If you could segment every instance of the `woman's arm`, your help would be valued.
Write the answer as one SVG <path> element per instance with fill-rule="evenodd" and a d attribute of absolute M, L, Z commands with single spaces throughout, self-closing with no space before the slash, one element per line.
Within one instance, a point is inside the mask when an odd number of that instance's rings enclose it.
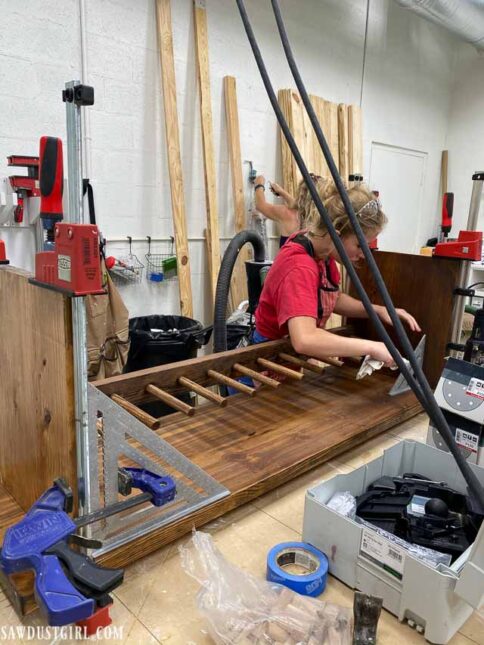
<path fill-rule="evenodd" d="M 336 313 L 347 317 L 358 318 L 368 318 L 368 315 L 361 301 L 352 297 L 347 294 L 341 293 L 338 298 L 334 311 Z M 413 331 L 419 332 L 422 330 L 413 316 L 403 309 L 396 309 L 397 314 L 408 326 Z M 380 305 L 372 305 L 379 318 L 386 324 L 392 325 L 391 320 L 386 308 Z"/>
<path fill-rule="evenodd" d="M 275 182 L 269 182 L 271 191 L 276 195 L 281 197 L 285 202 L 287 207 L 292 209 L 296 209 L 296 202 L 293 196 L 289 193 L 281 186 Z"/>
<path fill-rule="evenodd" d="M 265 183 L 265 178 L 262 176 L 258 176 L 255 180 L 254 198 L 255 208 L 263 215 L 269 219 L 279 222 L 283 220 L 286 213 L 286 206 L 282 205 L 275 205 L 266 201 L 265 196 L 265 188 L 261 188 Z"/>
<path fill-rule="evenodd" d="M 341 336 L 317 327 L 315 318 L 299 316 L 289 319 L 288 324 L 291 343 L 296 352 L 307 356 L 324 360 L 325 357 L 337 356 L 341 357 L 370 355 L 371 357 L 381 361 L 387 366 L 394 366 L 394 362 L 384 343 L 374 341 Z"/>

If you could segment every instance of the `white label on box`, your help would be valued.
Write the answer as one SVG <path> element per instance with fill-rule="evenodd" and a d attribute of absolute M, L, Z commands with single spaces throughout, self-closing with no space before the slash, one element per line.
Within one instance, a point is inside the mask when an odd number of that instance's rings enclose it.
<path fill-rule="evenodd" d="M 364 557 L 383 569 L 388 573 L 402 581 L 406 552 L 401 547 L 381 536 L 367 529 L 363 529 L 362 534 L 360 548 L 360 555 Z"/>
<path fill-rule="evenodd" d="M 459 428 L 456 428 L 455 438 L 456 444 L 462 447 L 470 450 L 476 453 L 478 452 L 478 448 L 479 436 L 472 433 L 470 433 Z"/>
<path fill-rule="evenodd" d="M 62 255 L 58 254 L 58 279 L 68 282 L 71 282 L 71 257 L 66 255 Z"/>
<path fill-rule="evenodd" d="M 484 381 L 480 379 L 476 378 L 471 378 L 467 388 L 466 393 L 477 398 L 484 399 Z"/>

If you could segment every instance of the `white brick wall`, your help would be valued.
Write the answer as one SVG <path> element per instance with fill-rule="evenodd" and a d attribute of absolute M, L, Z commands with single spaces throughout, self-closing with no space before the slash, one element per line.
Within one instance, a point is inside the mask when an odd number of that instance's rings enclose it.
<path fill-rule="evenodd" d="M 88 83 L 95 87 L 96 102 L 90 110 L 92 179 L 95 191 L 98 222 L 106 238 L 145 237 L 163 238 L 172 234 L 171 208 L 156 33 L 154 0 L 86 0 Z M 430 159 L 425 196 L 425 211 L 435 220 L 440 154 L 445 142 L 450 94 L 449 68 L 452 64 L 456 41 L 445 32 L 397 8 L 391 0 L 372 0 L 363 104 L 365 150 L 368 154 L 372 140 L 426 150 Z M 65 109 L 59 97 L 65 82 L 81 76 L 79 0 L 0 0 L 0 175 L 8 174 L 6 156 L 13 153 L 36 154 L 42 133 L 65 137 Z M 237 78 L 242 157 L 253 161 L 257 170 L 280 181 L 280 147 L 276 122 L 264 90 L 234 2 L 207 0 L 210 69 L 221 238 L 232 235 L 232 203 L 222 85 L 223 76 L 229 74 Z M 294 51 L 309 91 L 336 102 L 359 103 L 366 8 L 366 0 L 281 0 L 281 5 Z M 175 61 L 188 231 L 191 238 L 202 238 L 205 225 L 205 198 L 199 110 L 195 60 L 192 0 L 172 0 Z M 284 58 L 269 3 L 247 0 L 246 4 L 276 89 L 294 85 Z M 178 312 L 177 283 L 155 285 L 144 282 L 124 290 L 131 314 Z M 204 243 L 196 239 L 190 242 L 195 317 L 208 323 L 212 320 Z M 13 262 L 31 268 L 33 237 L 26 231 L 1 231 Z M 108 252 L 121 255 L 127 253 L 127 244 L 109 244 Z M 132 248 L 142 259 L 148 247 L 138 241 Z"/>

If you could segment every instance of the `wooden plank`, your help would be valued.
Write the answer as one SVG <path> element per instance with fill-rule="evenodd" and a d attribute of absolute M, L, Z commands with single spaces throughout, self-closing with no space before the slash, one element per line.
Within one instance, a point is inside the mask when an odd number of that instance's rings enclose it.
<path fill-rule="evenodd" d="M 392 398 L 387 394 L 395 378 L 393 374 L 379 373 L 372 375 L 371 379 L 355 380 L 355 369 L 345 366 L 341 368 L 328 368 L 328 375 L 307 374 L 303 382 L 284 384 L 284 389 L 261 388 L 255 398 L 235 397 L 233 404 L 224 409 L 206 406 L 207 414 L 182 419 L 170 427 L 164 427 L 156 432 L 192 461 L 230 490 L 229 496 L 180 520 L 154 531 L 102 557 L 101 562 L 108 566 L 120 566 L 141 557 L 167 543 L 239 506 L 413 416 L 421 409 L 411 392 Z M 281 392 L 284 392 L 284 405 L 281 405 Z"/>
<path fill-rule="evenodd" d="M 292 154 L 282 130 L 279 128 L 281 140 L 282 174 L 283 182 L 283 186 L 290 194 L 295 195 L 297 188 L 296 178 L 293 174 Z M 287 89 L 283 89 L 278 91 L 278 101 L 284 116 L 291 130 L 291 116 L 292 112 L 291 105 L 291 90 Z"/>
<path fill-rule="evenodd" d="M 305 110 L 302 101 L 296 91 L 292 91 L 290 97 L 290 107 L 291 113 L 290 129 L 296 144 L 304 160 L 306 161 L 308 156 L 307 149 L 307 133 L 305 119 Z M 293 169 L 292 172 L 295 184 L 294 195 L 296 191 L 302 176 L 298 166 L 294 157 L 291 154 L 291 161 Z"/>
<path fill-rule="evenodd" d="M 9 494 L 1 484 L 0 487 L 0 544 L 2 543 L 5 532 L 8 527 L 20 521 L 24 515 L 24 511 L 22 509 Z"/>
<path fill-rule="evenodd" d="M 232 189 L 235 219 L 235 234 L 246 228 L 246 218 L 243 183 L 242 162 L 236 88 L 236 78 L 229 76 L 224 76 L 224 93 L 229 155 L 232 179 Z M 240 251 L 233 271 L 230 292 L 230 303 L 233 311 L 240 303 L 248 298 L 247 291 L 247 283 L 245 267 L 245 261 L 249 259 L 248 247 L 245 245 Z"/>
<path fill-rule="evenodd" d="M 325 119 L 327 130 L 327 134 L 326 138 L 335 163 L 338 168 L 339 164 L 339 137 L 338 114 L 338 105 L 329 101 L 324 102 Z M 329 169 L 327 171 L 327 176 L 330 176 Z"/>
<path fill-rule="evenodd" d="M 344 181 L 347 182 L 349 173 L 348 156 L 348 127 L 347 108 L 345 104 L 338 104 L 338 127 L 339 149 L 339 172 Z"/>
<path fill-rule="evenodd" d="M 442 150 L 441 161 L 440 186 L 440 194 L 441 198 L 439 206 L 440 209 L 443 200 L 443 196 L 447 191 L 448 169 L 448 150 Z"/>
<path fill-rule="evenodd" d="M 310 170 L 317 175 L 324 176 L 328 176 L 328 168 L 318 140 L 313 130 L 311 136 L 312 146 L 313 150 L 312 155 L 312 166 Z M 328 125 L 326 119 L 326 115 L 324 107 L 325 103 L 324 99 L 314 95 L 310 95 L 310 100 L 319 123 L 326 139 L 328 136 Z"/>
<path fill-rule="evenodd" d="M 256 359 L 260 357 L 267 358 L 277 358 L 277 354 L 281 351 L 291 352 L 290 342 L 286 340 L 278 340 L 219 353 L 155 367 L 94 382 L 95 386 L 108 396 L 117 393 L 133 403 L 139 403 L 147 400 L 145 390 L 147 385 L 153 384 L 171 392 L 181 389 L 177 382 L 182 375 L 205 386 L 216 384 L 209 374 L 210 369 L 231 376 L 233 365 L 238 362 L 250 367 L 257 368 Z"/>
<path fill-rule="evenodd" d="M 177 273 L 179 286 L 180 308 L 181 315 L 193 318 L 193 310 L 191 280 L 191 274 L 188 245 L 180 145 L 176 92 L 170 0 L 157 0 L 156 5 L 158 38 L 163 96 L 168 163 L 175 243 L 177 259 Z"/>
<path fill-rule="evenodd" d="M 2 412 L 0 427 L 0 479 L 5 488 L 24 510 L 28 510 L 35 500 L 50 486 L 55 478 L 64 477 L 74 489 L 77 479 L 74 419 L 72 331 L 70 299 L 59 293 L 28 284 L 29 274 L 13 267 L 2 267 L 0 273 L 0 364 L 5 372 L 0 391 L 0 408 Z"/>
<path fill-rule="evenodd" d="M 363 147 L 362 116 L 361 107 L 354 105 L 348 105 L 348 170 L 349 174 L 358 174 L 363 175 Z"/>
<path fill-rule="evenodd" d="M 423 369 L 432 388 L 436 386 L 443 368 L 446 351 L 446 345 L 451 339 L 453 291 L 459 284 L 459 276 L 461 261 L 448 258 L 375 251 L 374 256 L 394 304 L 409 311 L 416 319 L 427 336 Z M 366 264 L 361 264 L 357 271 L 372 303 L 383 304 L 377 292 L 374 281 Z M 356 335 L 364 338 L 379 339 L 372 325 L 367 319 L 351 319 Z M 408 336 L 414 348 L 417 344 L 421 335 L 409 331 Z M 393 327 L 389 327 L 388 332 L 399 348 Z M 357 297 L 354 289 L 351 285 L 350 294 Z"/>
<path fill-rule="evenodd" d="M 220 264 L 220 248 L 218 214 L 216 188 L 215 155 L 213 137 L 212 112 L 209 70 L 207 21 L 205 7 L 205 3 L 200 0 L 193 0 L 194 12 L 196 56 L 200 95 L 200 105 L 205 184 L 207 223 L 206 227 L 209 253 L 209 269 L 212 299 L 215 299 L 217 281 Z"/>

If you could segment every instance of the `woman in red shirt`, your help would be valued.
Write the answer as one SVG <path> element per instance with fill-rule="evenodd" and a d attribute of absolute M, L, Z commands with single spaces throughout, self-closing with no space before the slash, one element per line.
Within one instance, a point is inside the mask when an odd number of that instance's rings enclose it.
<path fill-rule="evenodd" d="M 393 366 L 394 362 L 384 343 L 368 340 L 340 336 L 324 330 L 325 324 L 332 313 L 350 317 L 368 318 L 362 302 L 339 291 L 340 277 L 336 262 L 342 262 L 313 202 L 306 221 L 309 229 L 292 234 L 279 252 L 265 280 L 255 317 L 254 343 L 277 339 L 289 336 L 295 352 L 316 358 L 367 355 L 382 362 L 387 366 Z M 364 256 L 336 188 L 331 180 L 326 180 L 318 184 L 318 190 L 351 262 L 356 264 Z M 379 202 L 366 186 L 359 184 L 349 189 L 348 194 L 367 241 L 372 242 L 381 231 L 387 221 Z M 412 331 L 421 331 L 416 320 L 404 309 L 397 309 L 398 314 L 407 324 Z M 375 311 L 384 323 L 391 324 L 391 320 L 385 307 L 373 304 Z"/>

